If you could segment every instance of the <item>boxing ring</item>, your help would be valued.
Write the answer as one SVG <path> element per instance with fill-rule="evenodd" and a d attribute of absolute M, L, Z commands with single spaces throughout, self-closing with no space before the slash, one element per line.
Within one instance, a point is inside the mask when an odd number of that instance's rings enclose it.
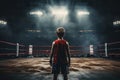
<path fill-rule="evenodd" d="M 49 64 L 49 59 L 51 46 L 47 46 L 33 45 L 26 45 L 19 43 L 15 43 L 4 41 L 0 41 L 0 80 L 52 80 L 53 77 L 51 73 L 51 68 Z M 79 46 L 70 46 L 71 61 L 71 65 L 69 69 L 70 69 L 69 80 L 119 80 L 120 78 L 120 64 L 119 60 L 115 60 L 104 58 L 105 57 L 111 57 L 115 59 L 119 59 L 120 55 L 120 43 L 119 41 L 117 42 L 109 43 L 105 43 L 98 45 L 89 45 L 85 47 Z M 58 76 L 59 80 L 63 80 L 61 75 Z"/>
<path fill-rule="evenodd" d="M 32 45 L 30 44 L 31 45 L 26 45 L 19 43 L 15 43 L 4 41 L 0 41 L 0 55 L 1 59 L 3 57 L 25 57 L 29 56 L 38 57 L 49 57 L 50 55 L 50 51 L 51 47 L 50 45 L 48 46 Z M 97 45 L 89 45 L 85 47 L 86 46 L 82 47 L 84 46 L 70 46 L 70 53 L 72 57 L 85 57 L 89 56 L 102 57 L 108 57 L 119 58 L 120 56 L 120 41 L 116 41 L 118 42 L 106 43 L 105 43 Z"/>

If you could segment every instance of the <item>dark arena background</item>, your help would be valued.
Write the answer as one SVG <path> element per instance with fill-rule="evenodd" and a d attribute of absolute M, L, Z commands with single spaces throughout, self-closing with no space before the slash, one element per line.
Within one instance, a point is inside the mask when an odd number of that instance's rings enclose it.
<path fill-rule="evenodd" d="M 66 31 L 64 38 L 69 42 L 70 46 L 71 61 L 70 72 L 68 76 L 70 80 L 120 80 L 120 8 L 120 0 L 0 0 L 0 80 L 52 80 L 53 76 L 51 73 L 51 68 L 49 64 L 50 51 L 52 42 L 57 39 L 55 31 L 57 27 L 64 27 Z M 63 80 L 61 73 L 57 80 Z"/>

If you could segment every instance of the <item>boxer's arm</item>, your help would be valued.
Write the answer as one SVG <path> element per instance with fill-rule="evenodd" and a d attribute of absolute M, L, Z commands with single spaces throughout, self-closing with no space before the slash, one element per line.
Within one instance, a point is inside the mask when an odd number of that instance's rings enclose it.
<path fill-rule="evenodd" d="M 54 48 L 54 41 L 52 44 L 50 55 L 51 53 L 50 58 L 50 64 L 52 67 L 52 61 Z"/>
<path fill-rule="evenodd" d="M 67 52 L 68 61 L 68 65 L 69 67 L 71 62 L 70 55 L 69 43 L 67 41 L 67 46 L 66 51 L 67 49 L 66 53 Z"/>

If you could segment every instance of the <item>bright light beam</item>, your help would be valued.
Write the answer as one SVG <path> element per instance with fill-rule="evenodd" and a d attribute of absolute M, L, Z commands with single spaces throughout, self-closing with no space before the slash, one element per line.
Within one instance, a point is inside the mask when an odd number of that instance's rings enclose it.
<path fill-rule="evenodd" d="M 115 26 L 120 25 L 120 20 L 116 20 L 118 21 L 114 21 L 113 24 Z"/>
<path fill-rule="evenodd" d="M 7 25 L 7 22 L 2 20 L 0 20 L 0 24 L 5 25 Z"/>
<path fill-rule="evenodd" d="M 67 11 L 66 7 L 55 7 L 51 8 L 51 11 L 52 15 L 60 17 L 64 17 L 68 15 L 68 9 Z"/>
<path fill-rule="evenodd" d="M 66 25 L 68 22 L 69 17 L 68 19 L 68 17 L 69 11 L 67 6 L 49 6 L 49 12 L 50 10 L 52 17 L 53 15 L 53 19 L 55 26 L 61 25 L 62 26 Z"/>
<path fill-rule="evenodd" d="M 90 12 L 86 11 L 77 11 L 77 15 L 90 15 Z"/>
<path fill-rule="evenodd" d="M 35 15 L 42 16 L 43 14 L 43 12 L 41 11 L 34 11 L 29 13 L 31 14 L 29 15 Z"/>

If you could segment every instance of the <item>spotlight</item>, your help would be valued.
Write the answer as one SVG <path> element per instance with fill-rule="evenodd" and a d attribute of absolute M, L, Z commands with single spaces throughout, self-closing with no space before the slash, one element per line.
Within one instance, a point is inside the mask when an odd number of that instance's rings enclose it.
<path fill-rule="evenodd" d="M 35 15 L 42 16 L 43 14 L 43 12 L 41 11 L 34 11 L 29 13 L 31 14 L 29 15 Z"/>
<path fill-rule="evenodd" d="M 49 6 L 49 10 L 53 18 L 53 19 L 55 26 L 61 25 L 62 26 L 66 25 L 68 22 L 69 16 L 68 18 L 69 11 L 68 7 L 63 5 L 61 6 L 62 5 L 58 6 Z"/>
<path fill-rule="evenodd" d="M 90 13 L 91 12 L 85 11 L 77 11 L 77 15 L 89 15 Z"/>
<path fill-rule="evenodd" d="M 0 20 L 0 24 L 3 25 L 7 25 L 7 22 L 3 20 Z"/>
<path fill-rule="evenodd" d="M 53 16 L 54 15 L 59 15 L 57 16 L 62 15 L 67 15 L 68 13 L 69 12 L 63 9 L 59 9 L 61 10 L 55 9 L 57 10 L 52 11 Z"/>
<path fill-rule="evenodd" d="M 113 24 L 115 26 L 119 26 L 120 25 L 120 21 L 118 20 L 116 21 L 114 21 Z"/>
<path fill-rule="evenodd" d="M 66 7 L 62 6 L 57 7 L 59 6 L 54 6 L 56 7 L 52 7 L 50 8 L 52 15 L 60 17 L 64 17 L 68 15 L 68 11 Z"/>

